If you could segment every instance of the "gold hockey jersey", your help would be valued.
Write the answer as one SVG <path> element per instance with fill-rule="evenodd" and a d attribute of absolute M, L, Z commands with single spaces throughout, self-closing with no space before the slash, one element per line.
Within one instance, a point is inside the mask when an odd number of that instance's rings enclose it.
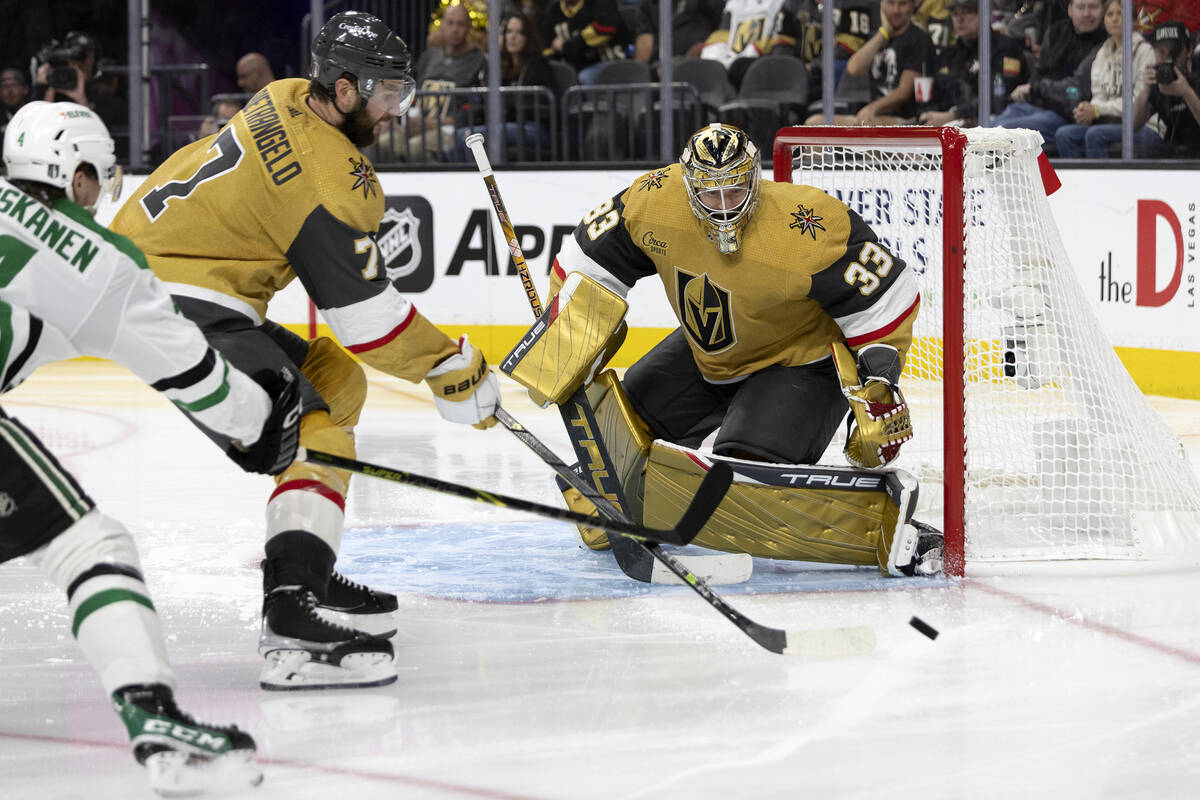
<path fill-rule="evenodd" d="M 262 322 L 271 296 L 298 277 L 341 343 L 373 366 L 413 381 L 421 380 L 434 364 L 457 351 L 457 346 L 428 322 L 387 280 L 374 241 L 386 204 L 372 165 L 338 129 L 323 120 L 308 106 L 309 82 L 303 78 L 274 81 L 255 95 L 221 132 L 178 150 L 145 181 L 117 214 L 111 228 L 133 240 L 171 293 L 215 303 Z"/>
<path fill-rule="evenodd" d="M 713 383 L 739 379 L 772 365 L 796 366 L 828 358 L 832 341 L 843 340 L 854 350 L 870 343 L 888 343 L 906 354 L 919 304 L 917 285 L 907 264 L 888 250 L 859 215 L 838 200 L 813 187 L 762 181 L 758 206 L 742 233 L 742 246 L 736 254 L 721 255 L 690 208 L 678 164 L 644 174 L 627 189 L 587 214 L 558 254 L 553 269 L 558 281 L 571 271 L 582 271 L 624 295 L 638 279 L 658 274 L 702 374 Z"/>

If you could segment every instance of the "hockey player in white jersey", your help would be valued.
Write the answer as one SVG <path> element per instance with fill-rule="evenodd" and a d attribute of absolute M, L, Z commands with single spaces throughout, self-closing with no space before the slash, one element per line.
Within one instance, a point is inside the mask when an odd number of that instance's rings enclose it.
<path fill-rule="evenodd" d="M 38 102 L 22 107 L 8 125 L 3 142 L 7 179 L 0 179 L 0 394 L 15 387 L 40 364 L 82 354 L 107 358 L 124 365 L 201 424 L 233 440 L 227 455 L 246 471 L 275 474 L 293 461 L 299 436 L 299 395 L 294 379 L 285 374 L 247 377 L 213 350 L 195 325 L 180 315 L 132 242 L 97 225 L 89 212 L 118 179 L 112 141 L 101 119 L 82 105 Z M 236 727 L 200 724 L 179 710 L 172 696 L 176 682 L 131 536 L 122 524 L 103 513 L 30 429 L 0 409 L 0 563 L 26 555 L 68 596 L 73 633 L 129 733 L 135 757 L 147 767 L 152 786 L 161 793 L 175 795 L 243 787 L 261 782 L 253 738 Z"/>

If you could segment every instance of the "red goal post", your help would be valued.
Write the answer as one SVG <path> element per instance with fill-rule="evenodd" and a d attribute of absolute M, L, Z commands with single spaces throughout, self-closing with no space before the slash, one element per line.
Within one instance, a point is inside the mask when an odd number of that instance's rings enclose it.
<path fill-rule="evenodd" d="M 781 128 L 772 147 L 774 180 L 814 185 L 850 205 L 917 274 L 923 300 L 902 381 L 913 415 L 916 438 L 904 447 L 898 465 L 922 481 L 917 517 L 946 531 L 947 573 L 961 576 L 968 564 L 1017 561 L 1142 560 L 1200 560 L 1200 490 L 1179 441 L 1154 412 L 1121 365 L 1085 297 L 1052 219 L 1040 135 L 1029 131 L 940 127 L 810 127 Z"/>

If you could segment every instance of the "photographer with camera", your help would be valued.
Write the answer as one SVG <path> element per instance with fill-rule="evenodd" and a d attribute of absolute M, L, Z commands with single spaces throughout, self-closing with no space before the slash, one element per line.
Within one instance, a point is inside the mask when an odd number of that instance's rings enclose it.
<path fill-rule="evenodd" d="M 32 98 L 52 102 L 74 102 L 94 110 L 109 128 L 124 128 L 129 122 L 121 113 L 123 105 L 110 88 L 101 83 L 98 69 L 99 49 L 97 42 L 91 35 L 83 32 L 69 32 L 61 44 L 55 39 L 41 48 L 34 59 L 31 71 L 35 79 Z"/>
<path fill-rule="evenodd" d="M 1156 63 L 1143 72 L 1143 81 L 1150 90 L 1137 94 L 1133 112 L 1135 129 L 1143 127 L 1153 113 L 1158 116 L 1162 146 L 1139 155 L 1200 156 L 1200 80 L 1191 70 L 1191 38 L 1185 25 L 1177 20 L 1159 24 L 1154 30 L 1152 40 Z"/>

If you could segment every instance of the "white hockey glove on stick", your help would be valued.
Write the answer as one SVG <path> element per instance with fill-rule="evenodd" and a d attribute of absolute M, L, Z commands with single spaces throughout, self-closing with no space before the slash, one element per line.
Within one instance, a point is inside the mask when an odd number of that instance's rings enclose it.
<path fill-rule="evenodd" d="M 440 362 L 425 377 L 434 395 L 435 405 L 440 415 L 445 419 L 452 422 L 471 425 L 482 430 L 497 424 L 493 413 L 500 405 L 500 395 L 497 378 L 490 370 L 482 354 L 471 346 L 467 336 L 463 335 L 459 340 L 459 353 Z"/>
<path fill-rule="evenodd" d="M 897 458 L 901 445 L 910 440 L 913 434 L 908 406 L 897 384 L 901 368 L 898 350 L 885 344 L 868 345 L 859 351 L 857 361 L 843 342 L 834 342 L 831 347 L 845 396 L 850 402 L 851 415 L 848 419 L 844 455 L 852 466 L 871 468 L 887 465 Z"/>

